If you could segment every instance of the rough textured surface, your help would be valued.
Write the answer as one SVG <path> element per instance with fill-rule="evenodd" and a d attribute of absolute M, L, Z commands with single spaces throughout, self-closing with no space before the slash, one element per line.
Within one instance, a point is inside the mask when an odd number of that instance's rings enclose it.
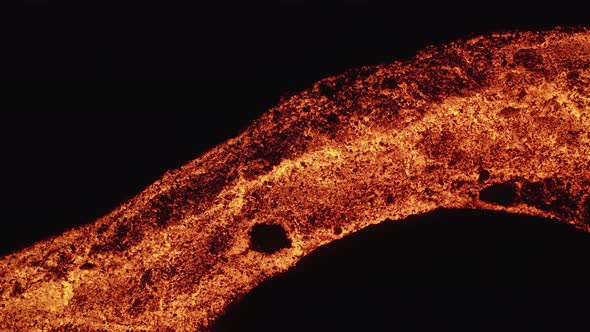
<path fill-rule="evenodd" d="M 537 32 L 513 32 L 480 37 L 422 51 L 411 61 L 356 69 L 318 82 L 313 88 L 284 100 L 266 113 L 242 134 L 217 147 L 178 170 L 171 171 L 134 198 L 99 220 L 0 259 L 0 330 L 91 331 L 179 331 L 207 329 L 229 303 L 269 276 L 285 270 L 317 247 L 384 219 L 399 219 L 440 207 L 493 209 L 556 218 L 585 230 L 589 230 L 590 136 L 590 31 L 582 28 Z"/>

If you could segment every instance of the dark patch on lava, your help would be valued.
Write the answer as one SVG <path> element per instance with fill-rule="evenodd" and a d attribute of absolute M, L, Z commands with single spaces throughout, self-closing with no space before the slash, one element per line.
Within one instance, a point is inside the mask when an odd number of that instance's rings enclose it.
<path fill-rule="evenodd" d="M 502 183 L 497 183 L 484 188 L 479 192 L 479 199 L 486 202 L 495 204 L 503 206 L 510 206 L 516 204 L 518 197 L 518 189 L 514 181 L 509 181 Z"/>
<path fill-rule="evenodd" d="M 521 195 L 522 201 L 526 204 L 535 206 L 540 207 L 545 205 L 546 194 L 546 190 L 545 185 L 543 181 L 537 181 L 535 182 L 523 182 L 521 189 Z"/>
<path fill-rule="evenodd" d="M 152 273 L 152 269 L 147 269 L 147 270 L 143 272 L 140 278 L 140 285 L 145 287 L 147 285 L 151 286 L 154 283 L 152 279 L 153 278 Z"/>
<path fill-rule="evenodd" d="M 498 114 L 504 117 L 512 117 L 517 115 L 520 113 L 520 109 L 514 107 L 510 107 L 510 106 L 502 109 Z"/>
<path fill-rule="evenodd" d="M 10 296 L 15 297 L 17 297 L 21 295 L 25 290 L 25 289 L 18 281 L 14 281 L 13 286 L 10 293 Z"/>
<path fill-rule="evenodd" d="M 103 223 L 104 224 L 100 224 L 100 225 L 97 229 L 97 234 L 103 234 L 107 229 L 108 231 L 108 225 Z"/>
<path fill-rule="evenodd" d="M 291 247 L 291 240 L 289 239 L 285 230 L 281 225 L 271 224 L 260 224 L 260 223 L 253 226 L 249 234 L 250 238 L 250 247 L 252 250 L 267 254 L 272 254 L 284 248 Z"/>
<path fill-rule="evenodd" d="M 87 262 L 83 264 L 79 267 L 79 269 L 84 270 L 91 270 L 95 268 L 96 266 L 95 264 L 88 262 Z"/>
<path fill-rule="evenodd" d="M 478 181 L 478 182 L 482 183 L 487 181 L 490 177 L 490 172 L 487 170 L 484 169 L 479 172 Z"/>
<path fill-rule="evenodd" d="M 394 198 L 393 194 L 388 194 L 385 199 L 385 203 L 388 204 L 393 204 L 394 202 Z"/>
<path fill-rule="evenodd" d="M 49 273 L 46 275 L 46 279 L 57 280 L 61 280 L 66 279 L 68 273 L 73 261 L 73 257 L 69 251 L 65 248 L 51 250 L 45 254 L 43 258 L 40 260 L 32 263 L 31 266 L 37 266 L 44 269 Z"/>
<path fill-rule="evenodd" d="M 337 126 L 340 122 L 339 118 L 337 114 L 332 112 L 333 113 L 328 114 L 326 117 L 327 124 L 330 126 Z"/>
<path fill-rule="evenodd" d="M 576 82 L 580 77 L 579 71 L 574 71 L 576 70 L 568 72 L 567 76 L 566 76 L 568 80 Z"/>
<path fill-rule="evenodd" d="M 334 100 L 337 98 L 337 94 L 342 90 L 344 83 L 344 79 L 342 78 L 338 78 L 340 79 L 337 79 L 333 82 L 329 82 L 327 81 L 323 82 L 318 85 L 318 92 L 321 96 L 325 96 L 326 97 L 330 100 Z"/>
<path fill-rule="evenodd" d="M 275 166 L 285 159 L 292 157 L 296 150 L 300 153 L 305 149 L 308 140 L 298 128 L 292 128 L 279 132 L 273 132 L 258 140 L 258 144 L 253 145 L 254 150 L 248 151 L 243 151 L 247 154 L 245 158 L 251 160 L 247 165 L 247 168 L 243 170 L 244 177 L 248 179 L 252 179 L 260 175 L 268 173 Z"/>
<path fill-rule="evenodd" d="M 116 226 L 112 235 L 100 243 L 94 244 L 91 247 L 89 251 L 89 255 L 98 254 L 113 251 L 121 252 L 126 250 L 132 246 L 138 243 L 143 239 L 145 230 L 140 229 L 139 221 L 137 217 L 129 219 L 125 218 Z"/>
<path fill-rule="evenodd" d="M 393 77 L 386 77 L 388 78 L 384 78 L 381 83 L 381 87 L 387 89 L 393 89 L 397 88 L 398 84 L 398 81 Z"/>
<path fill-rule="evenodd" d="M 231 235 L 227 227 L 217 227 L 213 232 L 208 241 L 208 249 L 209 253 L 214 254 L 218 254 L 222 252 L 232 244 L 230 243 Z"/>
<path fill-rule="evenodd" d="M 580 210 L 579 203 L 580 198 L 574 196 L 570 191 L 569 185 L 559 178 L 545 178 L 544 180 L 531 182 L 523 181 L 521 189 L 521 199 L 525 204 L 533 206 L 542 210 L 556 213 L 559 217 L 568 218 L 573 217 Z"/>
<path fill-rule="evenodd" d="M 342 232 L 343 231 L 341 227 L 337 225 L 336 224 L 333 228 L 333 233 L 336 235 L 340 235 Z"/>
<path fill-rule="evenodd" d="M 516 65 L 521 66 L 530 71 L 536 72 L 540 72 L 544 73 L 546 70 L 543 63 L 543 58 L 539 51 L 535 49 L 522 49 L 514 53 L 513 60 Z"/>
<path fill-rule="evenodd" d="M 172 207 L 174 202 L 168 191 L 157 196 L 150 202 L 151 208 L 152 213 L 153 211 L 155 223 L 159 226 L 164 226 L 168 223 L 172 216 L 173 211 Z"/>

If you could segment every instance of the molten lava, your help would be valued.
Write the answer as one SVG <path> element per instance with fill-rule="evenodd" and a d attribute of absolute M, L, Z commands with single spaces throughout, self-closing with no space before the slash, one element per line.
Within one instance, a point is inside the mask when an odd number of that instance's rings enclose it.
<path fill-rule="evenodd" d="M 171 171 L 134 198 L 92 224 L 79 227 L 0 259 L 0 330 L 136 331 L 147 330 L 177 331 L 208 329 L 227 306 L 265 279 L 292 267 L 299 259 L 326 243 L 386 219 L 397 220 L 441 207 L 501 210 L 554 218 L 590 232 L 590 30 L 581 28 L 536 32 L 514 32 L 493 34 L 423 50 L 411 61 L 355 69 L 316 83 L 312 88 L 280 102 L 242 133 L 179 169 Z"/>

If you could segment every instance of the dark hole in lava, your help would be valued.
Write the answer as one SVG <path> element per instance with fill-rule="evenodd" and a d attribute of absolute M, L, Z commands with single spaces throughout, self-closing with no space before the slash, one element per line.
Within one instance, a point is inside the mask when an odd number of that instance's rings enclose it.
<path fill-rule="evenodd" d="M 494 184 L 482 189 L 479 194 L 480 200 L 487 202 L 504 206 L 509 206 L 515 204 L 518 197 L 518 190 L 515 183 L 509 182 L 501 183 Z"/>
<path fill-rule="evenodd" d="M 96 266 L 95 264 L 88 262 L 87 262 L 83 264 L 79 267 L 82 270 L 91 270 L 95 268 Z"/>
<path fill-rule="evenodd" d="M 281 249 L 291 247 L 291 241 L 287 236 L 285 229 L 281 225 L 271 224 L 262 224 L 260 223 L 253 226 L 250 232 L 250 248 L 253 250 L 264 253 L 271 254 L 280 250 Z"/>
<path fill-rule="evenodd" d="M 243 298 L 232 304 L 214 326 L 213 331 L 287 331 L 329 330 L 333 331 L 420 330 L 502 330 L 512 328 L 561 330 L 576 322 L 576 317 L 587 317 L 584 307 L 574 303 L 587 303 L 590 277 L 590 265 L 586 263 L 590 245 L 590 235 L 553 220 L 493 211 L 440 209 L 429 213 L 410 217 L 398 222 L 388 221 L 375 225 L 319 248 L 304 258 L 293 268 L 260 284 Z"/>
<path fill-rule="evenodd" d="M 487 181 L 490 177 L 490 172 L 487 170 L 484 169 L 480 171 L 478 179 L 479 182 L 483 182 Z"/>

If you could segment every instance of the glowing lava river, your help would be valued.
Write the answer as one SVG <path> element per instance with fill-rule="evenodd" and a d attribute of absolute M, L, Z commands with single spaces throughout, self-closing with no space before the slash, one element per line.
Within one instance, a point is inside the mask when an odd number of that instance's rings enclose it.
<path fill-rule="evenodd" d="M 580 28 L 535 32 L 507 32 L 469 39 L 426 49 L 408 61 L 360 68 L 319 81 L 309 90 L 285 99 L 254 122 L 248 129 L 177 170 L 170 171 L 135 197 L 95 222 L 71 230 L 0 259 L 0 329 L 14 331 L 153 331 L 208 330 L 228 305 L 271 276 L 284 272 L 317 248 L 383 220 L 398 220 L 440 208 L 485 209 L 556 219 L 586 232 L 590 231 L 590 30 Z"/>

